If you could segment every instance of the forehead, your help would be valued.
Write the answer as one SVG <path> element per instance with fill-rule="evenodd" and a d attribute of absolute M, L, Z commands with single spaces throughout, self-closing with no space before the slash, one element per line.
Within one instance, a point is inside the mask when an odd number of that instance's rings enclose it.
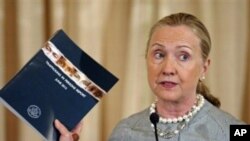
<path fill-rule="evenodd" d="M 173 44 L 178 44 L 182 45 L 182 44 L 191 46 L 196 47 L 194 46 L 199 46 L 200 40 L 192 30 L 190 27 L 184 25 L 172 26 L 164 25 L 166 26 L 157 27 L 153 33 L 150 40 L 150 45 L 154 44 L 155 43 L 159 43 L 164 45 Z"/>

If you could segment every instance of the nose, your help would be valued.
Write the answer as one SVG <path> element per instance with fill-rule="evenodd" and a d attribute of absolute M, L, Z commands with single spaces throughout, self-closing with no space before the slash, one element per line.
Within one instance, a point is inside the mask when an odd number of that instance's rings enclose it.
<path fill-rule="evenodd" d="M 163 63 L 162 66 L 162 73 L 163 75 L 172 76 L 176 74 L 176 65 L 174 64 L 176 64 L 174 60 L 174 59 L 169 56 L 170 57 L 167 57 L 165 58 Z"/>

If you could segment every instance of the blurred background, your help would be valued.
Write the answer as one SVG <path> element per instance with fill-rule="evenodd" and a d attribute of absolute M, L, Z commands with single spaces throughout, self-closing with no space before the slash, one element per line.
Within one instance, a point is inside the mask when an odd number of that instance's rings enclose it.
<path fill-rule="evenodd" d="M 149 106 L 154 101 L 154 97 L 148 87 L 146 75 L 145 58 L 144 58 L 149 29 L 155 21 L 171 13 L 182 12 L 187 12 L 193 14 L 203 21 L 210 33 L 212 38 L 212 51 L 210 55 L 212 62 L 205 82 L 211 90 L 212 94 L 218 97 L 222 103 L 222 109 L 226 111 L 245 122 L 250 123 L 250 30 L 250 2 L 247 0 L 0 0 L 0 88 L 4 86 L 15 74 L 42 46 L 51 36 L 57 29 L 62 29 L 70 36 L 73 41 L 105 67 L 116 75 L 120 80 L 118 83 L 84 119 L 84 128 L 81 134 L 81 141 L 103 141 L 107 140 L 117 122 L 122 119 Z M 42 139 L 34 130 L 7 110 L 1 103 L 0 106 L 0 141 L 41 141 Z"/>

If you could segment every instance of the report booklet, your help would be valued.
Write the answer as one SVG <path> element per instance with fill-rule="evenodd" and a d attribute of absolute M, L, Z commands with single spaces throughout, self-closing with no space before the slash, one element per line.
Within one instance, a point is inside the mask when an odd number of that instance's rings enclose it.
<path fill-rule="evenodd" d="M 54 125 L 54 120 L 58 119 L 71 131 L 83 118 L 107 93 L 118 80 L 115 76 L 94 60 L 73 42 L 66 34 L 63 30 L 58 30 L 50 40 L 46 42 L 43 46 L 28 62 L 0 91 L 0 102 L 18 117 L 35 129 L 45 140 L 52 141 L 58 141 L 60 135 Z"/>

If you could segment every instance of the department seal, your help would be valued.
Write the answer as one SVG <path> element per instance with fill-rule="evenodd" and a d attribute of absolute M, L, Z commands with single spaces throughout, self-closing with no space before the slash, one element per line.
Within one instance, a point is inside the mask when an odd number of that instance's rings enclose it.
<path fill-rule="evenodd" d="M 27 108 L 27 112 L 30 117 L 36 119 L 40 117 L 41 115 L 41 110 L 38 106 L 34 105 L 31 105 Z"/>

